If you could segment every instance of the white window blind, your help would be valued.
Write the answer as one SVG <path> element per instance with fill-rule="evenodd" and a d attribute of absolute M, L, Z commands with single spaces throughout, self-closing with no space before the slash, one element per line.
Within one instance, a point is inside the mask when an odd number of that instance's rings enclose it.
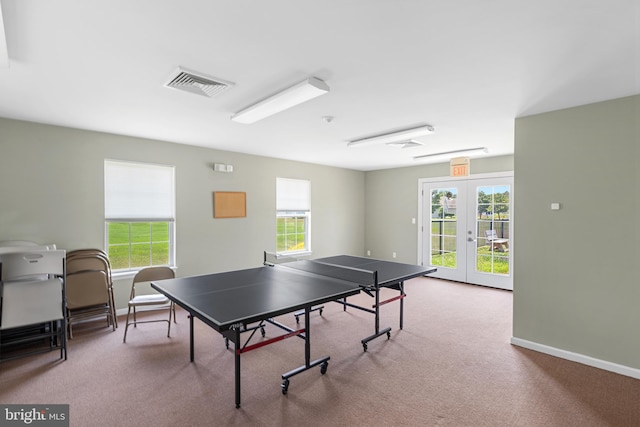
<path fill-rule="evenodd" d="M 311 211 L 310 181 L 306 180 L 291 179 L 285 178 L 277 178 L 276 183 L 276 195 L 277 193 L 276 208 L 279 211 Z"/>
<path fill-rule="evenodd" d="M 119 161 L 105 160 L 104 164 L 105 206 L 105 220 L 134 220 L 139 219 L 172 221 L 175 215 L 174 184 L 174 167 L 170 166 Z"/>

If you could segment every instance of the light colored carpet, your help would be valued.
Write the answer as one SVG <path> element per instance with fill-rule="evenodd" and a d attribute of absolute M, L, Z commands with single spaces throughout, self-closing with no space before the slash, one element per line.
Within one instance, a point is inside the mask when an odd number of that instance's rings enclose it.
<path fill-rule="evenodd" d="M 304 363 L 304 341 L 294 337 L 242 355 L 242 408 L 235 409 L 234 398 L 233 354 L 219 334 L 196 320 L 196 363 L 189 362 L 189 323 L 185 312 L 178 309 L 178 324 L 172 324 L 172 338 L 166 338 L 166 325 L 156 323 L 130 328 L 126 344 L 122 343 L 125 319 L 119 318 L 120 326 L 115 333 L 95 322 L 77 327 L 69 344 L 68 361 L 58 361 L 56 352 L 0 363 L 0 403 L 70 404 L 71 426 L 213 426 L 240 425 L 263 426 L 576 426 L 640 426 L 640 381 L 510 345 L 513 296 L 510 292 L 420 277 L 407 282 L 404 330 L 398 330 L 398 303 L 383 305 L 381 326 L 393 327 L 390 341 L 383 337 L 370 342 L 368 351 L 364 353 L 359 340 L 373 333 L 373 315 L 351 309 L 346 312 L 336 303 L 327 304 L 322 316 L 312 313 L 311 340 L 312 358 L 328 355 L 332 356 L 325 376 L 316 368 L 293 377 L 287 396 L 281 394 L 281 374 Z M 350 300 L 370 305 L 373 300 L 364 294 Z M 279 317 L 282 322 L 295 326 L 293 315 Z M 278 334 L 278 329 L 267 327 L 267 338 Z"/>

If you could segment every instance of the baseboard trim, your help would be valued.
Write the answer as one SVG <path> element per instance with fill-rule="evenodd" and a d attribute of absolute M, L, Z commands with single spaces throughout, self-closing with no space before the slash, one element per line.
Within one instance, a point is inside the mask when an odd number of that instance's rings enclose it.
<path fill-rule="evenodd" d="M 626 366 L 580 354 L 534 342 L 519 338 L 511 337 L 511 344 L 557 357 L 590 366 L 638 379 L 640 379 L 640 369 L 633 368 Z"/>

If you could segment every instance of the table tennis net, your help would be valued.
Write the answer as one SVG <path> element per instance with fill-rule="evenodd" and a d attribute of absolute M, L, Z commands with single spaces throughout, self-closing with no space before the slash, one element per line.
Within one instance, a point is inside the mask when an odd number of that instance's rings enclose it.
<path fill-rule="evenodd" d="M 342 266 L 310 260 L 298 260 L 295 261 L 276 264 L 280 267 L 292 269 L 305 272 L 350 282 L 365 286 L 375 285 L 377 272 L 365 270 L 352 267 Z"/>

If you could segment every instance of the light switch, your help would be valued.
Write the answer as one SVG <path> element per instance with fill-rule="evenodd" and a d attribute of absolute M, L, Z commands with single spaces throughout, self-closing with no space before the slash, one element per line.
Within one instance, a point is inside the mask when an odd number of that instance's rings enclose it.
<path fill-rule="evenodd" d="M 560 203 L 551 203 L 551 210 L 560 210 Z"/>

